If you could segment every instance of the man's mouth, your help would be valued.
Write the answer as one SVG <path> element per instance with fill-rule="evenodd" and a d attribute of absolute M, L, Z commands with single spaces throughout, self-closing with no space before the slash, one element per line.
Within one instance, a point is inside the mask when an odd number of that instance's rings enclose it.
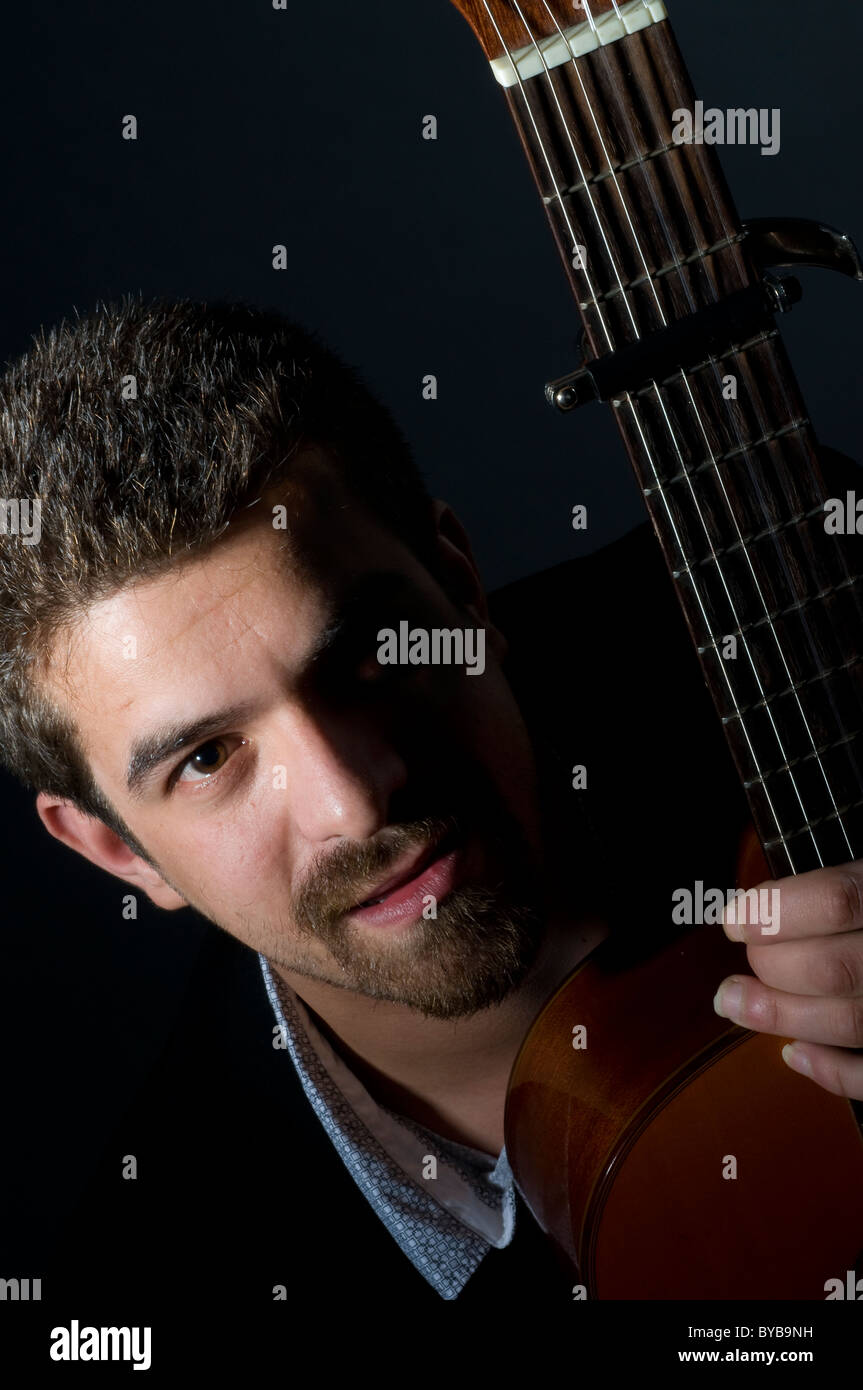
<path fill-rule="evenodd" d="M 357 905 L 357 907 L 366 907 L 383 901 L 390 893 L 403 886 L 419 875 L 426 866 L 450 847 L 443 839 L 433 845 L 415 849 L 405 856 L 397 869 L 377 885 L 369 897 Z"/>
<path fill-rule="evenodd" d="M 436 916 L 437 903 L 451 891 L 460 875 L 465 857 L 464 847 L 452 834 L 431 846 L 414 850 L 402 860 L 388 876 L 377 884 L 366 898 L 348 912 L 349 917 L 371 925 L 394 925 L 424 916 L 432 918 Z"/>

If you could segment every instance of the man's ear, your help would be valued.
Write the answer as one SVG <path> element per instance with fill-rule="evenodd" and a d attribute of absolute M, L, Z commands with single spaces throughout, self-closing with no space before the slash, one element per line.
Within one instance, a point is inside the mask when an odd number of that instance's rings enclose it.
<path fill-rule="evenodd" d="M 438 582 L 455 604 L 471 611 L 481 624 L 488 629 L 494 652 L 500 662 L 506 653 L 508 645 L 503 635 L 490 621 L 486 596 L 467 532 L 450 506 L 444 500 L 434 499 L 433 506 L 438 536 L 439 566 Z"/>
<path fill-rule="evenodd" d="M 36 801 L 36 810 L 43 824 L 51 835 L 109 873 L 143 890 L 156 905 L 167 910 L 173 910 L 188 905 L 185 899 L 162 878 L 156 869 L 139 856 L 111 829 L 101 821 L 82 812 L 71 803 L 57 796 L 39 792 Z"/>

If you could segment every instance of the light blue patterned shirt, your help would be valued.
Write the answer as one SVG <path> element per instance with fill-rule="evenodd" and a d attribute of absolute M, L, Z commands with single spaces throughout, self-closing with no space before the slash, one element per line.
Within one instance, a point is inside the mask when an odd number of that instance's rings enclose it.
<path fill-rule="evenodd" d="M 309 1101 L 358 1188 L 413 1265 L 444 1299 L 455 1300 L 490 1248 L 505 1248 L 513 1238 L 516 1206 L 513 1177 L 504 1148 L 497 1158 L 444 1138 L 378 1104 L 316 1028 L 300 998 L 258 953 L 267 993 L 274 1012 L 280 1045 L 288 1052 Z"/>

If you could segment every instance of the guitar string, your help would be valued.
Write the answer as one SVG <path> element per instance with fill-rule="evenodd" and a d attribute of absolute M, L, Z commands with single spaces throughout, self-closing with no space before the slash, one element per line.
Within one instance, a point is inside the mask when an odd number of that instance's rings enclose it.
<path fill-rule="evenodd" d="M 753 451 L 748 444 L 743 441 L 738 421 L 737 411 L 731 408 L 728 417 L 737 440 L 750 486 L 756 497 L 769 533 L 769 545 L 778 564 L 788 583 L 789 592 L 796 597 L 794 577 L 789 566 L 788 557 L 777 531 L 774 526 L 762 484 L 750 457 Z M 820 758 L 819 746 L 813 736 L 803 699 L 799 692 L 798 685 L 788 668 L 788 663 L 777 635 L 774 631 L 775 643 L 787 676 L 791 694 L 813 748 L 816 765 L 832 803 L 835 815 L 829 818 L 837 820 L 839 829 L 844 836 L 845 844 L 851 858 L 855 856 L 844 821 L 839 813 L 837 797 L 832 789 L 828 775 Z M 657 199 L 652 167 L 642 172 L 653 204 L 661 225 L 669 254 L 680 276 L 681 286 L 692 310 L 694 306 L 687 280 L 682 273 L 682 265 L 674 246 L 661 203 Z M 739 548 L 752 576 L 752 581 L 760 591 L 760 584 L 750 552 L 743 543 L 743 537 L 723 476 L 718 469 L 718 462 L 705 435 L 705 444 L 727 507 L 728 513 L 738 535 Z M 824 666 L 820 658 L 806 606 L 799 608 L 799 619 L 803 637 L 817 667 Z M 825 684 L 821 689 L 834 720 L 839 736 L 844 732 L 844 723 L 830 684 Z M 726 239 L 732 241 L 730 229 L 725 219 L 724 210 L 719 206 L 712 180 L 707 183 L 712 201 L 714 213 Z M 770 373 L 781 394 L 788 420 L 794 418 L 784 380 L 777 372 L 773 359 L 770 359 Z M 750 393 L 750 402 L 761 437 L 769 434 L 760 404 L 756 393 Z M 631 114 L 623 104 L 618 103 L 618 113 L 622 114 L 634 149 L 638 151 L 638 143 L 632 123 Z M 850 765 L 855 772 L 857 784 L 863 785 L 863 778 L 860 774 L 859 759 L 851 745 L 846 744 L 844 751 L 848 757 Z M 681 202 L 687 211 L 688 222 L 696 245 L 700 245 L 699 230 L 687 205 L 687 201 L 681 194 Z M 581 79 L 581 72 L 573 60 L 573 66 L 581 84 L 585 102 L 591 112 L 591 117 L 601 139 L 598 122 Z M 850 598 L 863 617 L 863 598 L 852 579 L 849 591 Z M 606 78 L 610 78 L 611 52 L 606 43 L 602 45 L 602 61 L 605 66 Z M 709 366 L 716 380 L 717 389 L 721 389 L 723 382 L 717 361 L 710 357 Z M 706 263 L 702 266 L 713 293 L 713 300 L 718 300 L 718 293 L 712 272 Z M 739 268 L 743 265 L 741 250 L 737 241 L 732 246 L 732 253 L 738 261 Z M 681 184 L 674 166 L 671 170 L 671 181 L 679 194 L 681 191 Z M 656 302 L 657 310 L 662 311 L 653 278 L 649 278 L 650 289 Z M 839 555 L 839 565 L 846 578 L 850 578 L 850 572 L 845 563 L 844 556 Z M 692 398 L 693 410 L 704 435 L 703 426 Z M 618 185 L 617 192 L 625 212 L 625 200 Z M 642 263 L 645 274 L 649 276 L 649 271 L 642 254 Z M 767 613 L 767 606 L 759 591 L 759 595 Z M 692 399 L 691 386 L 687 383 L 687 390 Z M 553 21 L 560 33 L 560 27 L 552 15 Z M 829 745 L 832 739 L 828 738 L 824 740 Z M 611 93 L 614 93 L 614 86 L 611 82 Z M 617 178 L 614 174 L 614 182 L 617 186 Z M 631 229 L 636 241 L 635 229 Z M 735 350 L 734 356 L 738 357 L 739 353 Z M 750 370 L 746 363 L 746 374 Z M 550 11 L 547 3 L 545 11 Z M 621 11 L 617 11 L 619 19 Z M 638 246 L 639 254 L 642 246 Z"/>
<path fill-rule="evenodd" d="M 755 494 L 768 530 L 769 542 L 788 583 L 790 592 L 795 593 L 794 580 L 785 551 L 773 524 L 761 481 L 751 462 L 752 448 L 744 442 L 736 412 L 730 409 L 729 417 L 749 481 Z M 816 742 L 812 735 L 802 697 L 792 676 L 776 632 L 773 636 L 788 679 L 792 694 L 815 754 L 815 761 L 833 805 L 835 816 L 851 857 L 854 853 Z M 685 373 L 681 373 L 731 520 L 736 529 L 741 551 L 750 570 L 756 587 L 760 587 L 750 554 L 743 544 L 743 536 L 721 472 L 708 440 Z M 657 198 L 649 169 L 644 169 L 644 178 L 673 263 L 680 276 L 681 287 L 692 310 L 695 305 L 661 205 Z M 612 168 L 612 177 L 641 259 L 646 278 L 660 314 L 662 309 L 653 279 L 650 275 L 615 172 Z M 744 268 L 738 242 L 733 239 L 723 211 L 718 202 L 713 185 L 708 182 L 714 213 L 740 268 Z M 583 97 L 610 168 L 611 163 L 596 116 L 583 82 L 581 72 L 573 57 L 572 64 L 582 90 Z M 807 611 L 805 606 L 798 611 L 809 652 L 817 666 L 821 663 Z M 832 689 L 829 684 L 822 688 L 839 733 L 843 733 L 843 721 Z M 758 400 L 752 395 L 751 404 L 762 438 L 769 433 Z M 621 105 L 620 112 L 627 127 L 633 149 L 638 150 L 639 144 L 628 109 Z M 788 418 L 792 418 L 791 404 L 783 381 L 773 368 L 771 375 L 776 379 L 784 401 Z M 700 232 L 681 194 L 681 200 L 696 244 L 700 244 Z M 710 356 L 706 365 L 712 370 L 718 389 L 722 389 L 722 375 L 717 361 Z M 609 46 L 602 45 L 602 57 L 607 79 L 611 79 Z M 715 302 L 720 297 L 713 276 L 705 262 L 704 268 Z M 859 782 L 863 782 L 855 753 L 849 746 L 846 750 Z M 851 584 L 852 599 L 863 614 L 860 592 Z M 676 172 L 672 167 L 672 182 L 677 192 L 681 193 L 681 186 Z M 546 3 L 545 7 L 562 37 L 560 26 Z M 848 572 L 840 555 L 840 563 L 847 576 Z M 766 614 L 767 605 L 759 591 Z M 688 482 L 691 475 L 683 470 Z M 615 85 L 610 81 L 611 92 Z"/>
<path fill-rule="evenodd" d="M 553 170 L 522 82 L 521 77 L 486 0 L 485 6 L 505 53 L 510 58 L 526 109 L 533 125 L 539 149 L 545 161 L 552 184 L 555 188 L 562 214 L 574 246 L 579 245 L 567 211 L 559 192 Z M 728 694 L 740 722 L 740 726 L 749 748 L 753 764 L 759 775 L 763 775 L 757 754 L 751 740 L 744 716 L 737 702 L 736 695 L 728 674 L 727 668 L 723 663 L 720 668 L 728 688 Z M 645 456 L 648 460 L 658 484 L 659 480 L 654 461 L 631 397 L 627 393 L 625 398 L 630 408 L 635 425 L 640 437 Z M 686 554 L 676 524 L 663 489 L 660 485 L 657 489 L 667 512 L 669 522 L 679 549 L 684 558 Z M 712 636 L 712 627 L 694 575 L 689 579 L 707 631 Z M 762 785 L 769 809 L 775 823 L 778 836 L 782 839 L 782 826 L 765 780 Z M 607 340 L 612 343 L 600 304 L 593 294 L 597 316 Z M 613 258 L 610 257 L 612 268 L 620 286 L 627 312 L 632 316 L 631 306 L 623 290 L 622 282 Z M 681 470 L 685 471 L 682 457 L 669 421 L 669 432 L 681 465 Z M 795 863 L 789 846 L 783 841 L 783 848 L 790 865 L 791 871 L 795 873 Z M 581 180 L 585 184 L 584 174 L 577 151 L 572 147 Z M 548 69 L 541 51 L 533 38 L 533 40 L 547 74 Z M 522 15 L 522 22 L 528 34 L 532 37 L 531 32 Z M 638 330 L 633 317 L 633 329 L 638 337 Z M 664 410 L 664 404 L 660 396 L 660 407 Z M 809 819 L 801 802 L 805 819 Z M 599 221 L 594 208 L 594 217 Z M 820 853 L 815 843 L 816 853 Z"/>
<path fill-rule="evenodd" d="M 680 375 L 712 466 L 721 490 L 729 518 L 734 526 L 743 556 L 762 606 L 804 728 L 812 747 L 815 761 L 832 804 L 834 813 L 852 859 L 853 850 L 839 810 L 839 805 L 820 756 L 820 752 L 778 635 L 770 618 L 770 611 L 748 549 L 743 543 L 743 534 L 695 400 L 691 384 L 684 371 Z M 596 115 L 582 79 L 580 69 L 573 54 L 569 62 L 577 76 L 586 106 L 603 147 L 618 197 L 629 225 L 655 305 L 663 326 L 667 323 L 653 277 L 650 271 L 617 177 L 604 144 Z M 645 181 L 672 260 L 680 276 L 680 284 L 692 312 L 696 308 L 689 286 L 684 275 L 663 210 L 649 176 L 645 170 Z M 733 604 L 730 591 L 717 556 L 688 470 L 684 464 L 682 471 L 685 477 L 715 565 L 738 627 L 740 623 Z M 750 481 L 754 485 L 766 520 L 770 521 L 762 492 L 748 456 L 750 451 L 744 443 L 735 413 L 730 411 L 730 419 L 744 458 Z M 783 550 L 774 535 L 773 540 L 793 593 L 793 582 Z M 744 646 L 762 698 L 766 701 L 766 696 L 748 646 L 744 641 Z M 811 818 L 807 813 L 793 774 L 789 771 L 789 776 L 808 827 Z M 769 704 L 765 703 L 764 707 L 782 753 L 781 738 Z M 805 609 L 801 611 L 801 620 L 806 630 L 811 652 L 817 657 Z M 542 1 L 562 40 L 567 42 L 558 22 L 545 0 Z M 638 143 L 629 114 L 624 114 L 634 148 L 638 150 Z M 721 389 L 721 374 L 715 359 L 709 358 L 709 364 Z M 607 45 L 600 45 L 607 76 L 610 63 Z M 727 239 L 731 237 L 723 213 L 718 208 L 720 224 Z M 594 34 L 596 27 L 589 6 L 586 2 L 583 7 Z M 662 404 L 662 411 L 672 440 L 678 453 L 667 412 Z M 705 268 L 715 301 L 720 297 L 705 264 Z M 820 862 L 823 863 L 816 837 L 810 827 L 810 835 Z M 520 10 L 522 22 L 537 50 L 542 54 Z M 838 715 L 832 695 L 828 688 L 827 694 L 838 720 Z M 553 89 L 547 65 L 541 57 L 549 84 Z M 612 1 L 619 20 L 623 23 L 616 0 Z M 661 401 L 658 384 L 652 383 L 657 399 Z M 687 214 L 691 231 L 695 234 L 696 230 L 691 217 Z M 687 564 L 686 569 L 692 583 L 693 569 Z M 672 176 L 678 192 L 680 185 L 674 172 Z M 568 137 L 572 146 L 572 135 L 564 122 Z M 634 331 L 638 337 L 638 330 L 630 311 Z M 682 551 L 684 562 L 688 561 L 686 553 Z M 701 239 L 696 235 L 695 240 L 697 245 Z M 788 761 L 783 752 L 782 762 Z"/>
<path fill-rule="evenodd" d="M 696 495 L 695 495 L 690 476 L 684 464 L 683 459 L 675 433 L 657 385 L 653 382 L 653 387 L 665 421 L 670 438 L 681 463 L 681 471 L 686 478 L 693 497 L 697 513 L 712 553 L 713 560 L 727 597 L 732 612 L 739 628 L 741 626 L 731 593 L 714 548 L 707 525 Z M 556 102 L 563 127 L 566 131 L 579 172 L 582 183 L 585 183 L 584 172 L 572 139 L 572 135 L 565 120 L 554 86 L 550 81 L 549 70 L 543 54 L 516 0 L 515 6 L 525 29 L 536 49 L 538 54 Z M 713 465 L 719 479 L 731 519 L 737 531 L 739 539 L 742 543 L 743 536 L 736 518 L 723 481 L 716 464 L 716 460 L 710 447 L 709 441 L 694 398 L 691 387 L 685 373 L 681 373 L 689 396 L 693 412 L 696 417 Z M 681 542 L 674 519 L 665 496 L 664 489 L 660 483 L 653 459 L 635 410 L 632 400 L 627 396 L 627 401 L 631 410 L 645 450 L 645 454 L 648 459 L 653 470 L 654 476 L 658 485 L 657 490 L 662 499 L 679 548 L 685 561 L 686 557 L 686 551 Z M 632 219 L 626 206 L 626 201 L 622 193 L 615 170 L 611 170 L 616 190 L 632 233 L 634 242 L 642 261 L 646 275 L 646 281 L 649 285 L 655 299 L 657 310 L 664 324 L 666 322 L 662 307 L 658 297 L 653 279 L 650 275 L 645 257 L 633 225 Z M 588 195 L 591 205 L 591 210 L 600 229 L 614 274 L 621 292 L 623 302 L 629 315 L 636 338 L 640 336 L 630 304 L 625 292 L 621 278 L 608 244 L 608 240 L 592 198 L 588 188 Z M 829 794 L 833 803 L 836 819 L 839 821 L 844 834 L 845 829 L 838 811 L 838 806 L 820 757 L 820 752 L 814 739 L 805 714 L 796 691 L 794 691 L 795 699 L 813 747 L 814 754 Z M 744 553 L 760 598 L 775 642 L 782 662 L 785 667 L 789 682 L 793 686 L 793 679 L 787 661 L 777 634 L 770 618 L 769 611 L 752 565 L 750 557 L 745 547 L 741 547 Z M 740 723 L 742 731 L 750 748 L 753 762 L 761 775 L 761 772 L 744 718 L 740 710 L 725 667 L 722 667 L 732 700 Z M 532 121 L 539 146 L 548 167 L 552 182 L 556 185 L 553 172 L 539 132 L 536 126 L 536 122 L 533 118 L 533 114 L 517 69 L 513 63 L 514 70 L 521 89 L 522 97 Z M 596 116 L 584 86 L 574 55 L 570 61 L 578 76 L 586 106 L 592 119 L 610 167 L 611 168 L 611 161 L 608 156 Z M 823 862 L 814 832 L 809 824 L 809 818 L 793 773 L 788 769 L 789 776 L 802 811 L 816 852 L 819 858 L 819 862 Z M 668 246 L 676 267 L 680 272 L 682 268 L 679 258 L 676 254 L 661 208 L 657 207 L 657 212 L 662 224 Z M 707 617 L 702 600 L 697 587 L 692 569 L 688 566 L 688 571 L 693 590 L 702 612 L 708 631 L 712 633 L 711 625 Z M 781 737 L 769 706 L 765 703 L 764 707 L 767 713 L 785 762 L 788 761 L 784 754 Z M 762 779 L 761 785 L 766 798 L 770 804 L 770 808 L 773 814 L 773 818 L 777 825 L 777 829 L 781 831 L 781 826 L 769 795 L 769 790 Z M 750 653 L 748 647 L 744 644 L 746 652 L 753 670 L 753 674 L 757 682 L 763 698 L 765 697 L 765 693 Z M 561 209 L 574 243 L 576 245 L 576 238 L 566 210 L 558 191 L 558 198 L 561 203 Z M 607 327 L 595 294 L 591 294 L 606 336 L 609 337 Z M 691 295 L 682 274 L 681 281 L 690 302 L 690 306 L 694 308 Z M 496 31 L 512 63 L 512 56 L 503 40 L 499 30 L 495 24 Z M 793 867 L 793 857 L 790 852 L 788 845 L 783 841 L 786 854 Z M 590 13 L 589 7 L 585 5 L 588 20 L 594 29 L 593 17 Z M 549 9 L 548 11 L 562 38 L 563 36 L 555 17 Z M 743 446 L 743 441 L 735 419 L 734 424 L 740 444 Z M 718 375 L 718 365 L 711 360 L 714 373 Z M 489 12 L 493 25 L 495 18 Z M 721 219 L 724 227 L 727 233 L 723 218 Z M 848 851 L 851 852 L 850 842 Z M 744 446 L 744 453 L 748 452 Z M 780 841 L 783 838 L 780 833 Z M 548 10 L 548 5 L 544 6 Z M 847 843 L 847 834 L 845 836 Z"/>

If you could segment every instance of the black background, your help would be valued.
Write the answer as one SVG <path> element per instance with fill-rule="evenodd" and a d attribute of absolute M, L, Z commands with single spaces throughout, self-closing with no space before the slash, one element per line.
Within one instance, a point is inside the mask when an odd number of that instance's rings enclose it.
<path fill-rule="evenodd" d="M 490 588 L 601 545 L 642 521 L 640 502 L 610 418 L 599 406 L 566 420 L 545 406 L 542 383 L 573 366 L 578 320 L 534 187 L 500 92 L 468 27 L 447 0 L 271 6 L 270 0 L 152 1 L 128 6 L 102 1 L 73 5 L 48 2 L 3 17 L 3 188 L 1 357 L 15 357 L 37 327 L 130 290 L 207 299 L 227 297 L 273 306 L 316 329 L 360 370 L 396 414 L 436 492 L 453 503 L 470 530 Z M 36 819 L 32 798 L 1 776 L 3 817 L 2 988 L 9 1202 L 0 1273 L 37 1271 L 46 1232 L 82 1179 L 89 1158 L 155 1046 L 202 929 L 192 914 L 161 914 L 144 902 L 135 923 L 121 918 L 123 886 L 52 840 Z M 780 154 L 730 148 L 721 152 L 742 216 L 797 215 L 823 218 L 863 240 L 863 203 L 859 175 L 859 72 L 863 11 L 846 5 L 830 23 L 810 0 L 676 0 L 671 15 L 699 94 L 708 105 L 779 107 L 782 117 Z M 857 457 L 860 287 L 822 272 L 803 272 L 805 299 L 783 326 L 815 426 L 824 441 Z M 570 530 L 574 502 L 590 508 L 587 533 Z M 420 380 L 428 372 L 439 378 L 439 400 L 423 401 Z M 138 116 L 138 141 L 120 138 L 125 114 Z M 288 246 L 288 270 L 271 269 L 275 243 Z M 422 117 L 438 118 L 437 142 L 421 139 Z"/>

